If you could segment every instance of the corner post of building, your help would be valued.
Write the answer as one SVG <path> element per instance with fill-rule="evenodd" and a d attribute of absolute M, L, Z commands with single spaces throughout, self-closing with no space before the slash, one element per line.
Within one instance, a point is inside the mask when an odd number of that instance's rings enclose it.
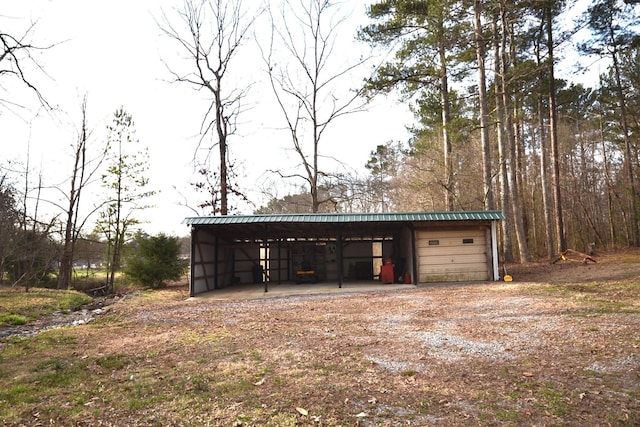
<path fill-rule="evenodd" d="M 265 260 L 267 259 L 268 255 L 268 225 L 265 224 L 264 231 L 264 239 L 263 243 Z M 267 271 L 263 271 L 263 276 L 262 276 L 264 284 L 264 292 L 267 293 L 268 291 L 268 284 L 267 275 L 268 277 Z M 269 264 L 265 262 L 265 265 Z"/>
<path fill-rule="evenodd" d="M 190 273 L 191 271 L 189 283 L 190 289 L 190 297 L 195 297 L 195 284 L 194 280 L 195 264 L 195 253 L 196 255 L 195 247 L 197 243 L 195 228 L 192 224 L 191 229 L 191 240 L 190 263 Z"/>
<path fill-rule="evenodd" d="M 499 275 L 498 257 L 497 238 L 497 220 L 493 220 L 491 223 L 491 237 L 492 255 L 492 259 L 493 273 L 494 281 L 498 281 L 500 276 Z"/>
<path fill-rule="evenodd" d="M 336 253 L 338 265 L 338 278 L 339 288 L 342 288 L 343 281 L 344 275 L 343 253 L 342 242 L 342 232 L 339 228 L 338 232 L 336 244 Z"/>
<path fill-rule="evenodd" d="M 219 240 L 218 236 L 214 236 L 214 250 L 213 273 L 213 289 L 220 289 L 219 282 Z"/>
<path fill-rule="evenodd" d="M 414 224 L 411 224 L 410 229 L 411 238 L 412 256 L 412 282 L 415 286 L 419 283 L 418 276 L 418 250 L 416 238 L 416 232 Z"/>

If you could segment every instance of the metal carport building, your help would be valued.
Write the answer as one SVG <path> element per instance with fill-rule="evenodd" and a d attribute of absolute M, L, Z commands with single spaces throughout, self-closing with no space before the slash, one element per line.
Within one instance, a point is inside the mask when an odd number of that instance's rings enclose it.
<path fill-rule="evenodd" d="M 505 218 L 500 211 L 452 211 L 446 212 L 368 213 L 325 213 L 189 217 L 182 222 L 191 226 L 191 261 L 190 294 L 194 296 L 201 293 L 245 283 L 263 283 L 267 293 L 269 284 L 296 281 L 306 271 L 313 271 L 313 278 L 318 281 L 334 281 L 340 288 L 345 281 L 367 281 L 380 280 L 381 266 L 391 261 L 394 268 L 394 281 L 407 283 L 452 282 L 499 279 L 497 248 L 497 222 Z"/>

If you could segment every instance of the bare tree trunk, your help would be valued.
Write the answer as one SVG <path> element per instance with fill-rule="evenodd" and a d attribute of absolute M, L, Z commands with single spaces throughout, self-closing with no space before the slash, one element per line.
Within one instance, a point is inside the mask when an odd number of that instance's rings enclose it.
<path fill-rule="evenodd" d="M 503 258 L 505 262 L 513 262 L 513 252 L 511 236 L 512 220 L 511 209 L 511 205 L 509 201 L 509 184 L 507 174 L 507 144 L 505 132 L 505 115 L 504 106 L 502 101 L 503 81 L 500 77 L 501 73 L 500 60 L 500 50 L 498 16 L 495 14 L 492 26 L 493 33 L 494 64 L 496 77 L 494 86 L 497 115 L 497 120 L 496 129 L 498 144 L 499 168 L 500 200 L 505 219 L 501 224 L 502 231 L 501 235 L 502 241 Z"/>
<path fill-rule="evenodd" d="M 313 90 L 311 96 L 312 113 L 313 133 L 313 151 L 312 158 L 313 166 L 311 169 L 311 183 L 312 209 L 314 213 L 319 211 L 320 203 L 318 191 L 318 184 L 319 166 L 318 159 L 320 141 L 319 122 L 319 116 L 318 93 L 319 89 L 317 79 L 313 79 L 312 84 Z M 316 61 L 314 68 L 317 74 L 320 69 L 320 64 Z M 320 23 L 320 17 L 318 17 L 318 27 Z"/>
<path fill-rule="evenodd" d="M 512 112 L 509 83 L 507 77 L 509 65 L 509 60 L 507 50 L 507 34 L 509 26 L 504 6 L 502 12 L 502 30 L 501 45 L 500 64 L 501 96 L 500 102 L 502 103 L 503 115 L 506 120 L 503 125 L 505 132 L 505 144 L 508 151 L 508 156 L 505 156 L 512 166 L 507 169 L 507 178 L 509 183 L 510 195 L 513 217 L 513 223 L 519 250 L 520 262 L 528 262 L 530 257 L 523 222 L 522 205 L 516 178 L 516 153 L 514 127 Z"/>
<path fill-rule="evenodd" d="M 368 58 L 361 58 L 353 62 L 337 64 L 332 63 L 340 25 L 346 18 L 338 16 L 340 10 L 333 11 L 339 4 L 324 0 L 312 0 L 308 2 L 285 0 L 281 12 L 281 21 L 276 20 L 270 8 L 272 32 L 268 47 L 260 46 L 262 57 L 268 70 L 270 83 L 277 103 L 282 113 L 295 152 L 299 158 L 301 171 L 288 174 L 276 171 L 283 178 L 292 178 L 303 180 L 308 187 L 311 198 L 311 212 L 318 212 L 321 204 L 332 201 L 330 196 L 321 197 L 321 178 L 327 175 L 321 169 L 319 160 L 322 134 L 339 117 L 363 110 L 366 100 L 360 97 L 361 93 L 347 93 L 342 97 L 334 85 L 350 76 L 353 71 L 365 62 Z M 289 56 L 281 58 L 277 56 L 282 52 Z M 297 19 L 287 19 L 293 15 Z"/>
<path fill-rule="evenodd" d="M 223 101 L 220 96 L 220 89 L 213 91 L 215 95 L 216 115 L 216 128 L 218 137 L 219 153 L 220 185 L 220 214 L 224 216 L 228 215 L 228 182 L 227 159 L 227 136 L 228 131 L 227 124 L 224 114 Z M 222 83 L 220 77 L 217 85 L 218 89 Z"/>
<path fill-rule="evenodd" d="M 246 18 L 247 9 L 241 0 L 217 0 L 213 1 L 185 0 L 183 6 L 177 13 L 184 28 L 176 27 L 166 15 L 160 28 L 164 34 L 176 42 L 182 52 L 191 63 L 189 71 L 180 73 L 170 70 L 174 77 L 175 82 L 185 83 L 197 89 L 204 89 L 211 97 L 210 104 L 203 116 L 200 130 L 201 134 L 201 143 L 207 135 L 213 134 L 215 139 L 213 146 L 209 147 L 205 166 L 201 169 L 201 173 L 209 184 L 213 182 L 209 165 L 214 145 L 218 145 L 217 166 L 219 170 L 219 183 L 215 185 L 203 186 L 196 184 L 196 189 L 209 187 L 208 201 L 202 206 L 209 206 L 214 214 L 228 215 L 229 209 L 229 194 L 235 194 L 244 197 L 231 181 L 233 170 L 229 161 L 229 149 L 230 137 L 236 133 L 236 120 L 242 112 L 241 102 L 252 85 L 240 89 L 227 84 L 229 72 L 254 20 Z M 199 144 L 194 155 L 194 163 L 197 163 L 197 153 L 200 148 Z M 218 193 L 220 206 L 218 207 Z"/>
<path fill-rule="evenodd" d="M 551 154 L 553 189 L 555 227 L 557 242 L 557 250 L 559 254 L 566 250 L 566 238 L 564 228 L 560 180 L 560 165 L 557 129 L 557 117 L 556 94 L 554 67 L 554 53 L 552 17 L 552 13 L 550 8 L 546 8 L 547 42 L 549 86 L 549 118 Z"/>
<path fill-rule="evenodd" d="M 544 217 L 547 255 L 550 260 L 554 257 L 555 253 L 554 234 L 554 226 L 552 218 L 552 207 L 551 198 L 549 192 L 549 184 L 548 180 L 549 170 L 549 155 L 546 142 L 547 138 L 545 130 L 544 109 L 542 98 L 538 97 L 538 121 L 540 140 L 540 173 L 542 190 Z"/>
<path fill-rule="evenodd" d="M 585 146 L 584 138 L 580 138 L 579 143 L 579 173 L 576 174 L 572 167 L 572 173 L 573 182 L 575 183 L 572 196 L 569 200 L 577 201 L 582 212 L 584 221 L 588 224 L 592 234 L 595 236 L 595 242 L 603 243 L 602 237 L 598 228 L 594 222 L 593 213 L 593 204 L 583 196 L 592 194 L 591 187 L 588 183 L 588 178 L 592 169 L 587 163 L 587 150 Z M 588 233 L 580 233 L 579 238 L 585 238 Z M 571 164 L 573 168 L 576 162 L 573 158 Z M 583 242 L 582 247 L 586 247 L 587 242 Z M 576 134 L 581 135 L 579 128 Z"/>
<path fill-rule="evenodd" d="M 124 239 L 123 238 L 121 229 L 122 227 L 122 172 L 124 166 L 124 162 L 122 152 L 122 141 L 118 141 L 118 171 L 115 184 L 116 195 L 114 212 L 115 216 L 114 221 L 112 225 L 113 227 L 114 242 L 111 255 L 110 266 L 108 274 L 108 287 L 111 292 L 114 292 L 115 278 L 115 272 L 120 268 L 121 243 Z"/>
<path fill-rule="evenodd" d="M 449 129 L 451 120 L 450 105 L 450 97 L 448 85 L 448 72 L 445 45 L 441 43 L 439 47 L 440 67 L 440 91 L 442 107 L 442 130 L 444 161 L 445 199 L 446 210 L 450 211 L 454 211 L 454 197 L 455 187 L 453 170 L 452 147 Z"/>
<path fill-rule="evenodd" d="M 608 222 L 610 244 L 613 245 L 616 243 L 616 232 L 614 218 L 613 197 L 612 193 L 614 192 L 609 169 L 609 163 L 604 132 L 603 125 L 602 115 L 599 113 L 599 131 L 602 155 L 603 159 L 603 165 L 606 183 L 607 206 Z"/>
<path fill-rule="evenodd" d="M 78 142 L 75 148 L 74 166 L 72 171 L 71 182 L 71 186 L 68 198 L 68 205 L 63 244 L 63 251 L 60 263 L 58 282 L 57 287 L 61 289 L 67 288 L 71 282 L 72 276 L 74 252 L 77 235 L 77 228 L 78 212 L 80 201 L 81 191 L 84 184 L 84 177 L 86 165 L 86 151 L 87 137 L 86 114 L 86 96 L 82 105 L 82 115 L 81 130 Z"/>
<path fill-rule="evenodd" d="M 551 185 L 549 181 L 550 170 L 549 163 L 548 131 L 546 131 L 545 108 L 542 95 L 540 92 L 537 97 L 538 113 L 538 129 L 540 149 L 540 173 L 544 219 L 544 226 L 547 256 L 550 260 L 554 258 L 555 252 L 555 228 L 553 220 L 553 207 L 551 195 L 549 190 Z M 544 23 L 541 19 L 536 46 L 536 53 L 537 65 L 542 69 L 543 60 L 541 50 L 543 45 Z M 539 75 L 538 84 L 541 89 L 544 85 L 543 76 Z"/>
<path fill-rule="evenodd" d="M 482 0 L 474 0 L 474 24 L 475 44 L 478 69 L 478 85 L 480 112 L 481 142 L 482 150 L 483 178 L 483 183 L 484 203 L 485 209 L 494 210 L 495 206 L 492 184 L 491 151 L 489 136 L 489 112 L 487 102 L 486 75 L 485 64 L 485 49 L 481 19 L 482 15 Z"/>
<path fill-rule="evenodd" d="M 628 197 L 629 215 L 631 231 L 629 241 L 629 245 L 636 247 L 640 246 L 640 232 L 638 224 L 639 219 L 638 214 L 638 207 L 634 173 L 633 172 L 633 159 L 631 145 L 632 145 L 629 134 L 629 129 L 626 112 L 626 102 L 621 80 L 618 56 L 615 52 L 612 56 L 613 62 L 614 73 L 616 81 L 616 89 L 622 129 L 623 133 L 625 152 L 625 169 L 628 191 Z"/>
<path fill-rule="evenodd" d="M 522 206 L 520 191 L 517 185 L 516 156 L 516 145 L 513 127 L 510 100 L 506 89 L 508 86 L 506 82 L 503 82 L 502 100 L 504 104 L 503 108 L 505 112 L 506 122 L 505 126 L 506 132 L 506 139 L 508 150 L 508 157 L 511 167 L 507 168 L 510 195 L 513 217 L 513 223 L 519 250 L 520 262 L 528 262 L 530 258 L 526 236 L 524 228 Z M 502 72 L 506 72 L 505 68 Z"/>

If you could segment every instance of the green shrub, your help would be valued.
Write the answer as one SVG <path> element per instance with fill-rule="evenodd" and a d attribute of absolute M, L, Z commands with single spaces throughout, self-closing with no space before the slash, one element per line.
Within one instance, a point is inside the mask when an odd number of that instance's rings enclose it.
<path fill-rule="evenodd" d="M 138 250 L 127 257 L 124 272 L 126 276 L 136 283 L 154 288 L 160 288 L 165 286 L 167 280 L 179 280 L 185 272 L 187 267 L 187 261 L 179 258 L 180 252 L 180 242 L 178 238 L 169 236 L 162 233 L 156 236 L 151 236 L 137 235 L 136 240 Z"/>

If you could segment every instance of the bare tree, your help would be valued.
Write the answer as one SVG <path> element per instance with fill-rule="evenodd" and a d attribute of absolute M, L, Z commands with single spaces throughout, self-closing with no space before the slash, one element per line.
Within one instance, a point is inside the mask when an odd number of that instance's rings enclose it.
<path fill-rule="evenodd" d="M 25 70 L 29 68 L 34 68 L 42 70 L 42 68 L 33 56 L 35 52 L 49 49 L 55 45 L 37 46 L 31 40 L 37 22 L 32 22 L 23 33 L 14 35 L 6 33 L 0 29 L 0 91 L 7 93 L 8 89 L 4 85 L 5 81 L 9 83 L 10 88 L 16 80 L 29 89 L 35 94 L 42 105 L 50 109 L 50 106 L 29 75 Z M 23 107 L 17 103 L 12 101 L 8 97 L 4 97 L 0 95 L 0 105 L 9 110 L 13 110 L 13 107 Z"/>
<path fill-rule="evenodd" d="M 341 90 L 339 85 L 367 60 L 362 58 L 347 64 L 335 54 L 339 33 L 348 16 L 340 13 L 334 2 L 327 0 L 315 0 L 305 1 L 283 0 L 281 9 L 277 12 L 273 6 L 269 11 L 271 30 L 270 45 L 260 47 L 267 68 L 272 89 L 284 117 L 294 150 L 299 158 L 304 172 L 291 174 L 279 173 L 283 178 L 302 178 L 308 185 L 312 200 L 312 212 L 318 212 L 320 204 L 328 200 L 320 197 L 321 179 L 325 175 L 319 163 L 321 138 L 330 125 L 342 116 L 363 110 L 365 101 L 360 92 Z M 287 57 L 281 58 L 276 55 L 281 49 Z"/>
<path fill-rule="evenodd" d="M 89 218 L 100 206 L 96 207 L 83 219 L 79 217 L 81 195 L 86 186 L 92 181 L 106 154 L 106 150 L 102 150 L 96 159 L 87 159 L 87 150 L 90 133 L 87 127 L 87 97 L 85 96 L 81 105 L 81 124 L 77 142 L 72 146 L 74 154 L 74 161 L 71 174 L 69 192 L 65 194 L 67 205 L 64 211 L 66 218 L 63 230 L 62 252 L 58 280 L 58 290 L 68 287 L 71 282 L 71 277 L 76 243 L 80 235 L 83 226 Z"/>
<path fill-rule="evenodd" d="M 242 0 L 186 0 L 181 8 L 175 11 L 178 17 L 176 24 L 165 13 L 159 25 L 164 34 L 176 42 L 190 63 L 189 71 L 178 71 L 178 65 L 167 65 L 175 83 L 187 83 L 196 89 L 208 92 L 210 104 L 203 117 L 200 130 L 201 136 L 194 158 L 194 165 L 199 170 L 209 171 L 208 164 L 216 146 L 218 147 L 218 158 L 219 176 L 204 181 L 217 181 L 219 186 L 219 198 L 216 188 L 211 188 L 211 199 L 216 202 L 211 206 L 213 213 L 228 214 L 228 196 L 230 192 L 240 193 L 230 183 L 228 147 L 230 137 L 236 133 L 238 118 L 243 110 L 243 103 L 250 86 L 238 88 L 228 84 L 230 66 L 247 36 L 252 20 L 245 15 Z M 208 135 L 212 135 L 214 143 L 208 147 L 205 161 L 198 166 L 197 154 Z"/>
<path fill-rule="evenodd" d="M 0 252 L 3 272 L 7 272 L 13 286 L 22 285 L 27 292 L 32 284 L 46 281 L 49 273 L 53 272 L 57 254 L 55 241 L 52 236 L 57 217 L 51 217 L 45 221 L 39 219 L 39 208 L 44 187 L 41 173 L 39 174 L 37 185 L 33 186 L 30 179 L 31 173 L 29 164 L 30 156 L 27 149 L 27 161 L 26 165 L 18 164 L 12 165 L 8 161 L 6 166 L 0 167 L 2 171 L 2 178 L 0 182 L 0 199 L 2 206 L 0 225 Z M 21 189 L 7 178 L 11 175 L 20 176 L 19 180 L 24 180 L 24 185 Z"/>

